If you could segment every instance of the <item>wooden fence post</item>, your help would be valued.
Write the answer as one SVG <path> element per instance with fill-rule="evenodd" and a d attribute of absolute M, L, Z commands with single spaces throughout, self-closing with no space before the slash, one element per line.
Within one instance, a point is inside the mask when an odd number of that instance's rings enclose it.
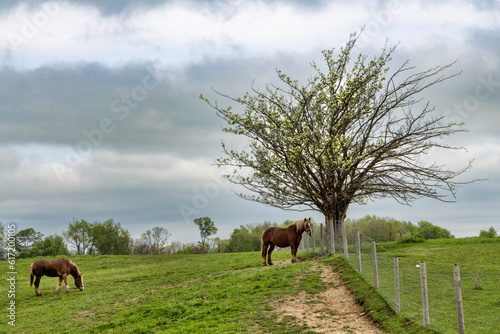
<path fill-rule="evenodd" d="M 394 271 L 395 291 L 395 307 L 396 309 L 395 311 L 398 315 L 400 312 L 400 296 L 399 277 L 399 266 L 398 257 L 394 257 Z"/>
<path fill-rule="evenodd" d="M 358 273 L 361 273 L 361 258 L 360 239 L 360 234 L 359 230 L 356 230 L 355 233 L 356 252 L 357 264 L 357 269 Z"/>
<path fill-rule="evenodd" d="M 324 253 L 324 241 L 323 236 L 324 238 L 323 229 L 323 225 L 321 222 L 320 227 L 320 239 L 321 251 L 321 255 L 325 254 Z"/>
<path fill-rule="evenodd" d="M 373 266 L 374 284 L 374 288 L 377 289 L 379 288 L 378 271 L 377 256 L 376 245 L 375 241 L 372 241 L 371 246 L 372 244 L 372 256 Z"/>
<path fill-rule="evenodd" d="M 423 324 L 424 328 L 428 326 L 430 324 L 429 315 L 428 294 L 427 288 L 427 284 L 426 267 L 425 262 L 421 262 L 420 265 L 420 270 L 421 288 L 422 304 L 423 320 Z"/>
<path fill-rule="evenodd" d="M 346 231 L 345 222 L 343 219 L 342 224 L 342 236 L 343 240 L 344 256 L 345 259 L 348 259 L 348 251 L 347 238 Z"/>
<path fill-rule="evenodd" d="M 312 245 L 313 253 L 315 253 L 315 235 L 314 230 L 311 237 L 312 241 Z"/>
<path fill-rule="evenodd" d="M 457 313 L 458 333 L 460 334 L 464 334 L 465 332 L 464 319 L 462 299 L 461 286 L 460 272 L 459 265 L 455 263 L 454 268 L 454 283 L 455 289 L 456 305 Z"/>
<path fill-rule="evenodd" d="M 330 221 L 329 219 L 330 237 L 330 242 L 331 250 L 331 254 L 335 254 L 335 240 L 333 219 L 331 219 Z"/>

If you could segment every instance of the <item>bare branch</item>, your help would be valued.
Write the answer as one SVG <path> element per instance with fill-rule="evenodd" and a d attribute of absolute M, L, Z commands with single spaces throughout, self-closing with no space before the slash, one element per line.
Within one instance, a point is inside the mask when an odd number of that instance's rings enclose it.
<path fill-rule="evenodd" d="M 465 131 L 460 123 L 450 123 L 427 102 L 423 102 L 422 92 L 461 73 L 447 74 L 455 63 L 441 65 L 419 72 L 406 61 L 391 72 L 388 64 L 397 46 L 385 46 L 380 55 L 370 60 L 364 55 L 359 55 L 353 62 L 350 58 L 359 35 L 353 34 L 347 44 L 335 55 L 333 50 L 323 52 L 327 70 L 323 72 L 316 63 L 312 63 L 315 74 L 304 87 L 277 69 L 279 85 L 268 84 L 264 91 L 257 90 L 252 83 L 251 92 L 238 99 L 216 91 L 221 96 L 241 106 L 244 111 L 237 113 L 230 108 L 223 108 L 203 98 L 229 126 L 224 131 L 250 138 L 250 151 L 235 152 L 223 145 L 225 157 L 215 161 L 217 165 L 235 168 L 234 173 L 226 176 L 228 180 L 243 187 L 251 193 L 237 194 L 246 199 L 289 210 L 303 210 L 309 208 L 323 213 L 328 220 L 343 221 L 350 203 L 361 203 L 379 198 L 390 197 L 407 206 L 419 198 L 426 197 L 450 202 L 449 194 L 454 197 L 459 186 L 476 181 L 456 182 L 456 178 L 471 168 L 472 160 L 460 170 L 450 170 L 444 165 L 427 161 L 424 157 L 432 150 L 455 150 L 463 148 L 444 144 L 441 140 L 445 137 Z"/>

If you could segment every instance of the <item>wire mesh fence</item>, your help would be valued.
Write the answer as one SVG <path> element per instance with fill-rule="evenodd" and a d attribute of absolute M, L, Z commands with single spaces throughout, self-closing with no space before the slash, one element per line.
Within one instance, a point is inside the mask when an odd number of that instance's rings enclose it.
<path fill-rule="evenodd" d="M 500 266 L 471 265 L 429 262 L 425 263 L 416 260 L 398 257 L 370 238 L 357 231 L 353 231 L 345 234 L 347 242 L 347 253 L 343 248 L 342 232 L 335 239 L 335 252 L 344 256 L 351 267 L 358 271 L 365 280 L 376 289 L 394 311 L 418 323 L 442 333 L 500 333 Z"/>

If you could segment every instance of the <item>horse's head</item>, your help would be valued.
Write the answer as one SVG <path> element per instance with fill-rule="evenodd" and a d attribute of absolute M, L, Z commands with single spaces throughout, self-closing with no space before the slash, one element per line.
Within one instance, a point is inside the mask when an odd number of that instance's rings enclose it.
<path fill-rule="evenodd" d="M 75 276 L 75 284 L 77 288 L 81 291 L 83 291 L 84 290 L 83 275 L 79 274 L 76 278 Z"/>
<path fill-rule="evenodd" d="M 313 233 L 312 227 L 311 218 L 305 218 L 304 221 L 304 229 L 309 236 L 312 236 L 312 231 Z"/>

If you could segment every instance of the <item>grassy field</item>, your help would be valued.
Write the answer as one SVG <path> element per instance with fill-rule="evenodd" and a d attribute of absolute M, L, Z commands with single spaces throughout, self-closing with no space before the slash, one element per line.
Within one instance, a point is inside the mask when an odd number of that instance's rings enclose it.
<path fill-rule="evenodd" d="M 77 264 L 84 275 L 85 291 L 81 292 L 75 288 L 73 278 L 69 277 L 72 294 L 55 294 L 56 278 L 43 277 L 40 286 L 43 296 L 36 298 L 33 287 L 29 287 L 29 267 L 34 259 L 20 259 L 16 261 L 15 307 L 16 327 L 8 326 L 7 309 L 12 298 L 8 297 L 8 284 L 2 284 L 0 307 L 4 312 L 0 333 L 251 333 L 306 333 L 312 330 L 288 317 L 278 323 L 269 303 L 286 296 L 292 296 L 303 290 L 311 294 L 316 294 L 328 288 L 315 268 L 319 264 L 331 266 L 342 275 L 349 287 L 356 292 L 358 301 L 367 308 L 369 314 L 389 333 L 432 333 L 431 329 L 424 331 L 417 319 L 414 325 L 404 317 L 395 315 L 378 293 L 356 273 L 340 255 L 312 259 L 313 254 L 299 253 L 299 259 L 310 260 L 291 265 L 289 251 L 278 251 L 273 254 L 276 261 L 284 261 L 283 265 L 262 266 L 258 252 L 199 255 L 139 256 L 79 256 L 69 257 Z M 391 253 L 418 261 L 476 263 L 500 265 L 500 241 L 458 239 L 450 241 L 437 241 L 408 245 L 392 243 L 382 245 Z M 500 293 L 491 297 L 491 282 L 487 280 L 489 269 L 493 278 L 498 279 L 498 271 L 486 266 L 483 270 L 483 290 L 474 290 L 474 294 L 484 294 L 488 305 L 475 305 L 485 312 L 495 312 L 498 316 L 500 309 Z M 9 277 L 8 262 L 3 260 L 0 278 L 4 283 Z M 449 307 L 432 303 L 432 309 Z M 476 267 L 463 268 L 472 275 Z M 412 287 L 412 292 L 419 292 L 418 287 Z M 434 288 L 430 280 L 429 292 Z"/>
<path fill-rule="evenodd" d="M 313 293 L 326 289 L 317 273 L 308 273 L 314 261 L 288 265 L 290 255 L 288 251 L 274 252 L 274 260 L 287 260 L 287 265 L 267 267 L 261 265 L 259 253 L 247 253 L 167 256 L 76 256 L 71 258 L 79 267 L 84 276 L 85 291 L 81 292 L 75 288 L 73 278 L 69 277 L 72 294 L 56 294 L 57 278 L 42 277 L 40 286 L 43 296 L 36 298 L 33 287 L 29 288 L 29 269 L 32 259 L 16 261 L 17 278 L 16 285 L 16 328 L 7 324 L 7 307 L 10 300 L 6 293 L 2 293 L 1 308 L 5 313 L 0 331 L 10 333 L 154 333 L 162 332 L 175 333 L 250 333 L 266 328 L 265 332 L 286 333 L 302 333 L 304 329 L 292 323 L 277 323 L 269 313 L 270 309 L 268 304 L 282 294 L 293 294 L 301 290 Z M 1 278 L 3 282 L 8 278 L 4 273 Z M 5 260 L 3 272 L 8 272 Z"/>
<path fill-rule="evenodd" d="M 430 316 L 430 327 L 445 333 L 457 333 L 456 307 L 453 270 L 454 264 L 459 264 L 466 333 L 500 333 L 500 323 L 498 315 L 500 314 L 500 238 L 464 238 L 462 239 L 452 239 L 430 240 L 417 244 L 384 243 L 377 245 L 377 257 L 380 285 L 378 292 L 384 296 L 392 307 L 394 307 L 394 256 L 399 257 L 401 300 L 401 310 L 402 314 L 418 323 L 422 323 L 421 293 L 420 284 L 420 262 L 426 262 Z M 373 285 L 373 272 L 371 246 L 367 241 L 362 247 L 362 276 Z M 356 268 L 355 254 L 350 254 L 349 263 Z"/>
<path fill-rule="evenodd" d="M 500 266 L 500 237 L 492 238 L 485 238 L 474 237 L 470 238 L 428 240 L 423 243 L 418 243 L 414 244 L 410 243 L 404 244 L 396 242 L 386 243 L 382 243 L 381 246 L 397 256 L 414 259 L 414 260 L 427 262 L 470 265 L 486 265 L 491 266 L 493 265 Z"/>

